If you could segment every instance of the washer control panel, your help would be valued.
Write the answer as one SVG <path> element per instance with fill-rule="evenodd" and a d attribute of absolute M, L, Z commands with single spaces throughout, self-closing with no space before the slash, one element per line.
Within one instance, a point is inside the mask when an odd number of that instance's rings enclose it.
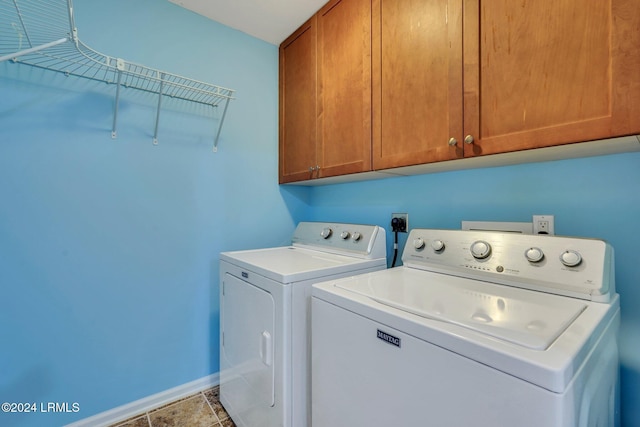
<path fill-rule="evenodd" d="M 413 229 L 409 234 L 402 258 L 405 266 L 525 288 L 597 301 L 608 302 L 615 292 L 614 279 L 613 248 L 603 240 L 571 237 L 550 236 L 481 231 L 423 229 Z"/>
<path fill-rule="evenodd" d="M 313 222 L 300 222 L 297 227 L 292 238 L 292 244 L 299 246 L 308 246 L 318 250 L 330 251 L 336 253 L 345 252 L 352 256 L 357 255 L 369 258 L 379 258 L 386 257 L 386 244 L 385 229 L 374 225 Z"/>

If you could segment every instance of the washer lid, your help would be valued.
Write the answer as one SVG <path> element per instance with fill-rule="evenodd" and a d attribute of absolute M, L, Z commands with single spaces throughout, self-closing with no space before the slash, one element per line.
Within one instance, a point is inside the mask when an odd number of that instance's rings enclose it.
<path fill-rule="evenodd" d="M 220 253 L 220 259 L 228 262 L 281 283 L 289 283 L 318 278 L 381 265 L 386 265 L 386 258 L 374 259 L 365 259 L 291 246 L 262 249 Z"/>
<path fill-rule="evenodd" d="M 553 295 L 501 286 L 452 276 L 434 274 L 430 275 L 423 274 L 420 280 L 408 280 L 390 281 L 385 278 L 378 281 L 376 276 L 369 276 L 367 280 L 338 281 L 335 286 L 367 297 L 379 303 L 417 315 L 454 324 L 534 350 L 546 350 L 587 307 L 583 301 L 557 297 Z"/>

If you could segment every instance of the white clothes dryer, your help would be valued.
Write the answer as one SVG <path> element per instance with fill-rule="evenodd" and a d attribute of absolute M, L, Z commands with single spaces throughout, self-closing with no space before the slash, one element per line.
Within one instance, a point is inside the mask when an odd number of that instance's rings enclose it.
<path fill-rule="evenodd" d="M 613 248 L 601 240 L 474 231 L 413 229 L 403 252 L 403 266 L 350 278 L 327 281 L 312 286 L 312 413 L 313 427 L 389 426 L 488 427 L 580 427 L 613 426 L 618 425 L 618 350 L 616 337 L 619 326 L 619 296 L 615 293 Z"/>
<path fill-rule="evenodd" d="M 385 269 L 387 265 L 385 230 L 377 226 L 333 223 L 301 222 L 294 232 L 291 246 L 221 253 L 220 258 L 221 307 L 220 378 L 220 400 L 238 427 L 304 427 L 310 425 L 310 304 L 312 283 Z"/>

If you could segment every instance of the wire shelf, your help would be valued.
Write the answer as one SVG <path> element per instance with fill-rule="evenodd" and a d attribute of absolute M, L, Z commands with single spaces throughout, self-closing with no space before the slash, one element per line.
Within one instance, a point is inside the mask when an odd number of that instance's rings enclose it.
<path fill-rule="evenodd" d="M 154 69 L 95 51 L 80 40 L 74 20 L 72 0 L 0 0 L 0 62 L 7 60 L 75 76 L 117 85 L 112 135 L 115 139 L 120 90 L 120 86 L 157 94 L 158 102 L 153 144 L 157 144 L 157 133 L 162 97 L 169 97 L 214 107 L 222 104 L 224 108 L 214 141 L 214 151 L 216 151 L 220 133 L 229 102 L 233 98 L 234 90 Z"/>

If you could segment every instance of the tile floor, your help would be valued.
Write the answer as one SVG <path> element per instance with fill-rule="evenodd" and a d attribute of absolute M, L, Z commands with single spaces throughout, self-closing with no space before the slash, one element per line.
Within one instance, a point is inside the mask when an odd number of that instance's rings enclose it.
<path fill-rule="evenodd" d="M 116 424 L 110 427 L 235 427 L 235 425 L 219 401 L 219 387 L 218 386 L 165 405 Z"/>

